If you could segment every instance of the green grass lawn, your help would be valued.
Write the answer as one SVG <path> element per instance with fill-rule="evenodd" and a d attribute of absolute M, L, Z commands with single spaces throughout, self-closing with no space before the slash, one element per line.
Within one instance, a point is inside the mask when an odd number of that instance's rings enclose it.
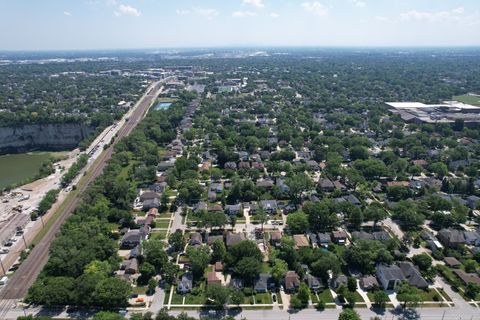
<path fill-rule="evenodd" d="M 469 104 L 480 106 L 480 97 L 476 96 L 464 95 L 460 95 L 462 96 L 455 96 L 454 95 L 453 100 Z"/>
<path fill-rule="evenodd" d="M 318 298 L 326 303 L 333 303 L 334 301 L 334 300 L 331 294 L 330 290 L 326 289 L 318 293 Z M 318 300 L 315 301 L 318 302 Z M 315 298 L 316 300 L 316 295 Z M 312 300 L 313 302 L 313 299 Z"/>
<path fill-rule="evenodd" d="M 156 220 L 156 228 L 164 228 L 164 229 L 168 228 L 170 224 L 170 220 Z"/>
<path fill-rule="evenodd" d="M 452 301 L 452 298 L 442 289 L 444 288 L 437 288 L 437 289 L 444 298 L 448 301 Z"/>
<path fill-rule="evenodd" d="M 170 212 L 164 212 L 160 213 L 157 217 L 158 218 L 168 218 L 170 219 L 172 215 L 172 213 Z"/>
<path fill-rule="evenodd" d="M 358 303 L 363 303 L 365 302 L 362 296 L 356 291 L 354 293 L 355 302 Z"/>
<path fill-rule="evenodd" d="M 267 292 L 268 293 L 256 293 L 255 296 L 255 300 L 256 304 L 271 304 L 272 302 L 271 293 Z"/>
<path fill-rule="evenodd" d="M 206 300 L 206 298 L 204 294 L 195 295 L 193 294 L 187 294 L 185 297 L 185 304 L 204 304 Z"/>
<path fill-rule="evenodd" d="M 158 232 L 154 232 L 150 234 L 149 238 L 153 240 L 164 240 L 166 237 L 166 231 L 162 231 Z"/>
<path fill-rule="evenodd" d="M 418 294 L 420 297 L 421 301 L 435 301 L 434 298 L 435 296 L 439 296 L 437 292 L 433 289 L 428 289 L 426 290 L 417 290 Z M 439 297 L 438 301 L 441 301 L 441 298 Z"/>
<path fill-rule="evenodd" d="M 135 286 L 133 289 L 133 293 L 140 294 L 146 294 L 148 288 L 145 286 Z"/>
<path fill-rule="evenodd" d="M 171 304 L 183 304 L 183 298 L 184 296 L 180 294 L 177 294 L 175 291 L 172 296 Z"/>

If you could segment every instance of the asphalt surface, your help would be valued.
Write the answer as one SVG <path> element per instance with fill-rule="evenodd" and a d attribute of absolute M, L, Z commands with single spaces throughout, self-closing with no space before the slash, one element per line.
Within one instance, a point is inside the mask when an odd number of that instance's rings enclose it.
<path fill-rule="evenodd" d="M 142 120 L 144 115 L 158 94 L 161 87 L 161 82 L 157 82 L 153 89 L 148 91 L 139 101 L 136 108 L 128 120 L 119 131 L 117 136 L 110 147 L 101 154 L 96 162 L 91 169 L 91 173 L 88 177 L 87 180 L 78 191 L 73 199 L 65 207 L 41 241 L 34 247 L 25 261 L 20 266 L 10 279 L 6 286 L 0 293 L 0 300 L 7 300 L 22 299 L 41 271 L 47 262 L 50 244 L 54 240 L 62 225 L 67 218 L 74 210 L 81 200 L 81 196 L 87 188 L 102 172 L 113 153 L 113 147 L 120 139 L 130 134 L 137 124 Z"/>

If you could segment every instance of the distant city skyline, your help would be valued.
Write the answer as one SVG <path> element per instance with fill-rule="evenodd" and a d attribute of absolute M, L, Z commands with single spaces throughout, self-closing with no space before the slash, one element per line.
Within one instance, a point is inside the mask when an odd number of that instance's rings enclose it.
<path fill-rule="evenodd" d="M 328 46 L 368 46 L 372 47 L 409 46 L 480 46 L 480 2 L 476 0 L 403 0 L 391 1 L 369 0 L 186 0 L 173 1 L 157 0 L 82 0 L 78 1 L 56 0 L 18 0 L 14 1 L 0 0 L 0 50 L 73 50 L 210 47 Z"/>

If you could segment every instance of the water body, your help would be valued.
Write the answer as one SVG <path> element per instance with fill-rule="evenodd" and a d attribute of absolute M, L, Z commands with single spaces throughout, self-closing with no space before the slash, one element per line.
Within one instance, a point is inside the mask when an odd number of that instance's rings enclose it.
<path fill-rule="evenodd" d="M 47 152 L 41 153 L 29 153 L 6 155 L 0 156 L 0 189 L 10 185 L 22 182 L 33 177 L 38 173 L 42 163 L 48 159 L 51 154 Z"/>
<path fill-rule="evenodd" d="M 166 110 L 173 104 L 170 102 L 159 102 L 159 103 L 155 105 L 154 109 L 158 111 L 159 110 Z"/>

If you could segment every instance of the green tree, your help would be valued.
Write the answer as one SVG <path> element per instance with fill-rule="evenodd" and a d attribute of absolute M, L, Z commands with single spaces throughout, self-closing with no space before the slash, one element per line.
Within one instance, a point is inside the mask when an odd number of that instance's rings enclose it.
<path fill-rule="evenodd" d="M 224 241 L 217 239 L 219 240 L 215 240 L 212 245 L 212 261 L 215 262 L 220 261 L 224 261 L 225 258 L 227 253 Z"/>
<path fill-rule="evenodd" d="M 471 282 L 469 283 L 468 283 L 465 289 L 465 294 L 468 298 L 472 299 L 476 299 L 477 296 L 480 292 L 480 285 Z"/>
<path fill-rule="evenodd" d="M 214 305 L 216 307 L 220 308 L 224 308 L 227 303 L 229 302 L 230 298 L 230 290 L 227 288 L 220 285 L 208 285 L 205 293 L 207 298 L 207 303 Z"/>
<path fill-rule="evenodd" d="M 389 298 L 387 294 L 387 293 L 382 290 L 378 290 L 374 292 L 373 300 L 376 307 L 381 308 L 385 308 L 387 302 L 389 302 Z"/>
<path fill-rule="evenodd" d="M 189 247 L 187 250 L 187 254 L 192 270 L 193 275 L 196 279 L 200 279 L 203 276 L 205 268 L 206 268 L 211 260 L 211 257 L 208 248 L 204 247 L 198 248 Z"/>
<path fill-rule="evenodd" d="M 272 275 L 276 282 L 279 283 L 282 278 L 284 277 L 288 270 L 288 265 L 284 260 L 280 259 L 275 259 L 273 263 L 272 270 Z"/>
<path fill-rule="evenodd" d="M 374 202 L 370 205 L 369 205 L 365 211 L 365 216 L 367 220 L 371 221 L 375 222 L 374 223 L 373 227 L 375 228 L 376 224 L 380 221 L 385 219 L 387 217 L 387 213 L 380 203 L 376 203 L 378 202 Z"/>
<path fill-rule="evenodd" d="M 420 301 L 420 297 L 418 293 L 416 288 L 411 286 L 408 283 L 404 282 L 398 287 L 397 292 L 397 300 L 403 303 L 403 307 L 413 307 L 417 306 Z"/>
<path fill-rule="evenodd" d="M 432 265 L 432 259 L 429 255 L 425 253 L 420 253 L 422 254 L 414 255 L 412 258 L 413 263 L 418 266 L 421 271 L 427 271 Z"/>
<path fill-rule="evenodd" d="M 299 211 L 291 213 L 287 216 L 287 224 L 294 235 L 295 234 L 300 234 L 305 233 L 308 228 L 309 228 L 309 224 L 307 215 L 303 212 L 302 211 Z"/>
<path fill-rule="evenodd" d="M 148 281 L 148 293 L 151 294 L 155 293 L 155 290 L 157 286 L 157 280 L 154 278 L 150 278 Z"/>
<path fill-rule="evenodd" d="M 132 288 L 130 284 L 123 280 L 118 278 L 108 278 L 98 283 L 93 294 L 93 298 L 97 305 L 105 307 L 124 307 L 128 305 L 128 298 L 132 292 Z"/>
<path fill-rule="evenodd" d="M 154 266 L 157 272 L 159 273 L 164 265 L 168 262 L 168 257 L 163 244 L 160 240 L 148 240 L 142 244 L 144 251 L 145 261 L 149 263 Z"/>
<path fill-rule="evenodd" d="M 231 303 L 236 305 L 238 305 L 237 306 L 244 303 L 245 297 L 245 295 L 241 290 L 235 289 L 231 291 L 231 297 L 230 295 Z"/>
<path fill-rule="evenodd" d="M 361 320 L 360 316 L 359 315 L 355 310 L 351 309 L 344 309 L 340 314 L 338 320 Z"/>
<path fill-rule="evenodd" d="M 311 179 L 308 175 L 303 172 L 295 174 L 287 178 L 285 182 L 289 189 L 289 194 L 291 199 L 293 203 L 297 205 L 301 202 L 301 197 L 302 193 L 311 189 L 313 185 L 313 183 Z"/>
<path fill-rule="evenodd" d="M 176 230 L 176 231 L 170 234 L 168 241 L 175 251 L 175 252 L 179 252 L 183 250 L 185 246 L 186 242 L 183 234 L 180 230 Z"/>

